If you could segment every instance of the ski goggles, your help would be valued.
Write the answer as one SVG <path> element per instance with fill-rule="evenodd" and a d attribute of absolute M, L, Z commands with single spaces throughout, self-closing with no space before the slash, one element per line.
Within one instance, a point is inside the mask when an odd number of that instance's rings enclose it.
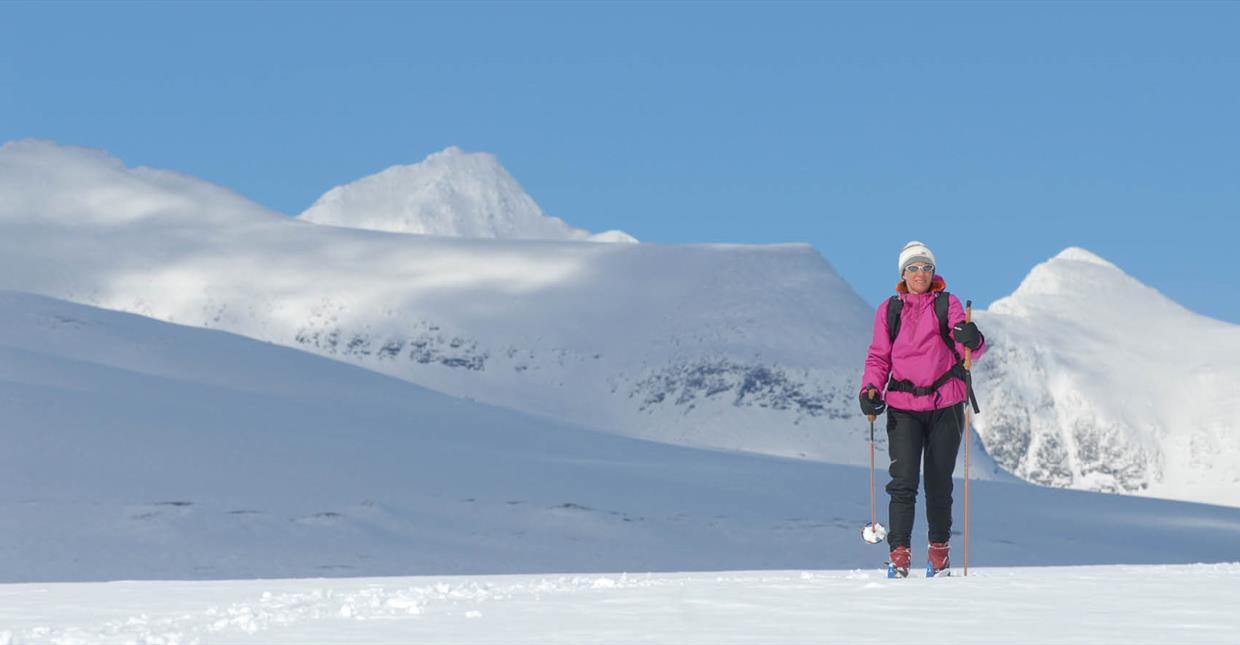
<path fill-rule="evenodd" d="M 934 269 L 934 265 L 924 265 L 920 266 L 916 265 L 909 265 L 905 270 L 912 273 L 915 273 L 919 271 L 933 273 Z"/>

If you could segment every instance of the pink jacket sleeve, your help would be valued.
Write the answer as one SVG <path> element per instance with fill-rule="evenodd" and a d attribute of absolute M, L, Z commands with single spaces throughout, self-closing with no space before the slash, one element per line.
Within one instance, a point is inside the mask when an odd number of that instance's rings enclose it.
<path fill-rule="evenodd" d="M 958 298 L 954 295 L 949 294 L 948 316 L 949 328 L 954 327 L 957 323 L 965 321 L 965 313 L 964 308 Z M 979 326 L 979 332 L 982 332 L 982 342 L 977 349 L 972 351 L 971 356 L 972 361 L 978 359 L 987 349 L 984 333 Z M 958 342 L 954 344 L 961 357 L 964 357 L 965 348 L 963 344 Z"/>
<path fill-rule="evenodd" d="M 860 391 L 865 391 L 871 386 L 878 390 L 881 395 L 884 391 L 891 372 L 891 343 L 887 326 L 887 308 L 890 302 L 888 298 L 877 309 L 874 322 L 872 341 L 868 350 Z"/>

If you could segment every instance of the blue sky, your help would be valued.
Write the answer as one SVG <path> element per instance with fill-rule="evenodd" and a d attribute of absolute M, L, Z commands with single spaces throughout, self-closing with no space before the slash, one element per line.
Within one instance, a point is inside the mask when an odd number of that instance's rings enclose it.
<path fill-rule="evenodd" d="M 350 4 L 274 2 L 259 4 L 0 3 L 0 140 L 34 137 L 106 149 L 128 163 L 174 169 L 222 184 L 278 211 L 296 215 L 327 189 L 399 163 L 411 163 L 449 145 L 495 153 L 547 212 L 589 230 L 621 228 L 648 242 L 810 242 L 873 304 L 892 292 L 898 248 L 914 237 L 932 245 L 952 291 L 982 306 L 1011 292 L 1032 266 L 1071 245 L 1085 246 L 1194 311 L 1240 324 L 1240 298 L 1235 297 L 1240 229 L 1240 3 L 761 3 Z"/>

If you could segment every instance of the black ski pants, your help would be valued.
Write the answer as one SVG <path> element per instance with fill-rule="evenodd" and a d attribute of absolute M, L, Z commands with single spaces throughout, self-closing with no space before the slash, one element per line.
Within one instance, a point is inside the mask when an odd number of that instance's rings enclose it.
<path fill-rule="evenodd" d="M 908 411 L 891 408 L 887 409 L 887 433 L 891 464 L 889 470 L 891 480 L 885 489 L 890 494 L 888 543 L 891 549 L 901 546 L 910 547 L 920 472 L 924 460 L 925 502 L 929 542 L 947 542 L 951 535 L 953 475 L 963 430 L 964 411 L 962 403 L 953 406 L 925 412 Z"/>

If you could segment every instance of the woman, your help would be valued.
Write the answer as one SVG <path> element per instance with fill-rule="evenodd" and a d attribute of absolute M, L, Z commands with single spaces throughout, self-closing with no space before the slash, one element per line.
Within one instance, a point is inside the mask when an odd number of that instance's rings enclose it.
<path fill-rule="evenodd" d="M 875 417 L 886 410 L 891 482 L 885 487 L 890 496 L 888 541 L 890 546 L 889 577 L 907 577 L 910 564 L 910 545 L 920 469 L 924 458 L 925 503 L 928 526 L 928 575 L 949 575 L 949 543 L 952 521 L 952 478 L 963 431 L 964 403 L 972 395 L 960 359 L 967 346 L 975 359 L 985 351 L 985 340 L 973 322 L 965 322 L 965 313 L 958 298 L 945 292 L 946 282 L 935 273 L 935 256 L 925 244 L 912 240 L 902 250 L 898 258 L 901 281 L 897 286 L 897 294 L 878 307 L 863 377 L 860 403 L 863 414 Z"/>

